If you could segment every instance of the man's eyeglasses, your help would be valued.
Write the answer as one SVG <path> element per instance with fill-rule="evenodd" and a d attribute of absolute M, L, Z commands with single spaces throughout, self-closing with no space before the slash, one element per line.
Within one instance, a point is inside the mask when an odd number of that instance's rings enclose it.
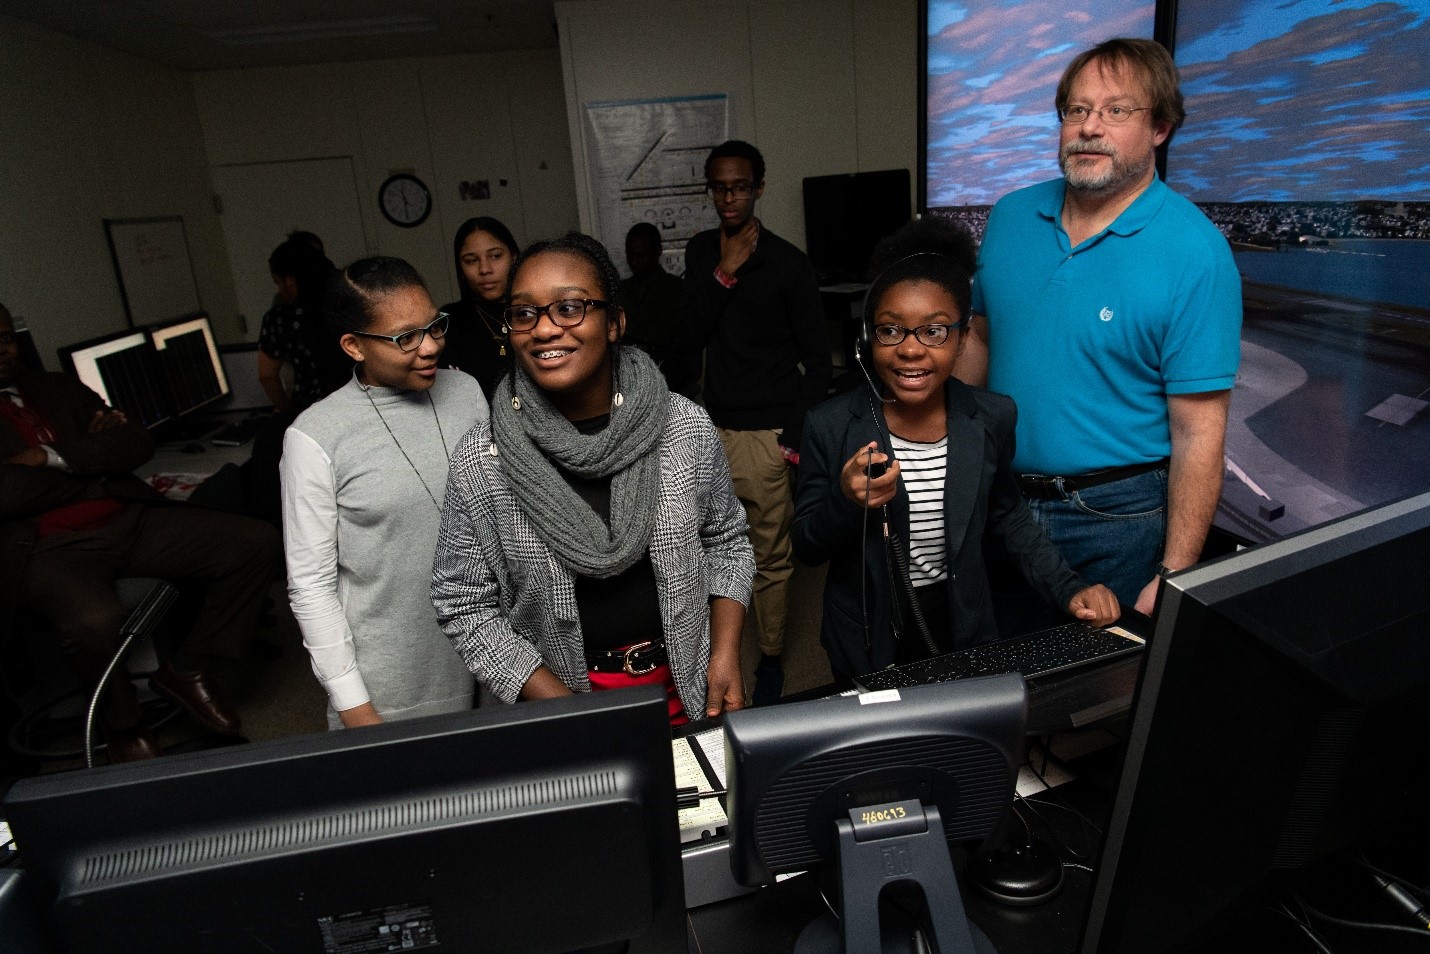
<path fill-rule="evenodd" d="M 1131 107 L 1114 105 L 1096 109 L 1083 105 L 1068 105 L 1057 112 L 1061 121 L 1065 125 L 1080 125 L 1086 122 L 1091 115 L 1096 114 L 1105 123 L 1112 125 L 1121 125 L 1130 121 L 1136 112 L 1150 110 L 1152 107 Z"/>
<path fill-rule="evenodd" d="M 706 182 L 706 191 L 715 199 L 730 196 L 741 199 L 748 198 L 753 192 L 755 187 L 752 183 L 740 182 L 728 185 L 715 182 Z"/>
<path fill-rule="evenodd" d="M 435 340 L 441 340 L 447 332 L 450 318 L 448 314 L 440 312 L 427 326 L 392 336 L 359 331 L 351 332 L 355 335 L 389 341 L 393 343 L 403 352 L 411 352 L 420 347 L 426 335 L 430 335 Z"/>
<path fill-rule="evenodd" d="M 542 306 L 521 304 L 508 307 L 503 313 L 505 322 L 511 332 L 528 332 L 535 328 L 543 314 L 547 314 L 557 326 L 564 328 L 575 327 L 583 321 L 588 307 L 607 307 L 608 303 L 604 301 L 591 299 L 564 299 Z"/>
<path fill-rule="evenodd" d="M 891 324 L 883 324 L 873 327 L 873 338 L 878 344 L 886 346 L 896 346 L 902 343 L 909 334 L 913 334 L 918 342 L 928 347 L 940 347 L 947 341 L 952 331 L 963 326 L 959 324 L 927 324 L 911 329 L 901 325 Z"/>

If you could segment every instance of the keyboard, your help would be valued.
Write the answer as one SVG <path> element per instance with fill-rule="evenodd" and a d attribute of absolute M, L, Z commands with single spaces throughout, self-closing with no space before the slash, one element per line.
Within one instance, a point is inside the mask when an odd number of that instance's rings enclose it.
<path fill-rule="evenodd" d="M 943 682 L 960 678 L 1018 672 L 1029 678 L 1046 675 L 1106 661 L 1141 651 L 1146 645 L 1142 638 L 1116 625 L 1100 629 L 1075 621 L 1054 627 L 984 644 L 960 651 L 881 670 L 854 678 L 855 683 L 864 691 L 895 689 Z"/>
<path fill-rule="evenodd" d="M 227 424 L 219 431 L 211 435 L 210 440 L 215 446 L 241 446 L 251 441 L 269 418 L 265 416 L 247 418 Z"/>
<path fill-rule="evenodd" d="M 220 422 L 210 418 L 197 418 L 172 421 L 163 426 L 161 437 L 167 443 L 187 443 L 205 440 L 218 431 L 222 426 Z"/>

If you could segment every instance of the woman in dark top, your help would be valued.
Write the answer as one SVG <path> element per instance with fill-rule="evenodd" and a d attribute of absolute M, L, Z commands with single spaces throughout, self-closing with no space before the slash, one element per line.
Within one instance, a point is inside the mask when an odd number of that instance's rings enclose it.
<path fill-rule="evenodd" d="M 448 343 L 443 358 L 444 364 L 467 372 L 478 380 L 486 397 L 491 400 L 497 380 L 507 368 L 507 345 L 502 316 L 510 269 L 520 250 L 510 230 L 497 219 L 483 216 L 469 219 L 460 226 L 452 243 L 461 298 L 440 309 L 450 316 Z"/>
<path fill-rule="evenodd" d="M 470 429 L 452 457 L 433 574 L 433 599 L 440 622 L 473 673 L 489 692 L 507 702 L 646 683 L 666 686 L 673 723 L 741 707 L 744 698 L 738 646 L 755 570 L 743 510 L 733 490 L 721 442 L 703 409 L 669 390 L 655 363 L 645 353 L 619 345 L 626 321 L 616 298 L 618 275 L 602 245 L 587 236 L 575 234 L 530 248 L 513 270 L 510 305 L 505 314 L 514 362 L 496 388 L 491 420 Z"/>
<path fill-rule="evenodd" d="M 852 676 L 997 638 L 983 556 L 985 537 L 1010 555 L 1043 598 L 1064 612 L 1098 626 L 1112 622 L 1119 614 L 1116 598 L 1104 585 L 1090 586 L 1073 572 L 1041 530 L 1020 493 L 1011 467 L 1016 411 L 1011 398 L 963 384 L 951 375 L 969 322 L 970 283 L 975 266 L 973 241 L 966 231 L 944 220 L 926 219 L 907 225 L 876 248 L 860 360 L 869 382 L 814 408 L 805 422 L 792 540 L 796 557 L 809 564 L 830 562 L 824 593 L 821 639 L 836 675 Z M 919 616 L 927 623 L 928 639 L 918 629 Z"/>

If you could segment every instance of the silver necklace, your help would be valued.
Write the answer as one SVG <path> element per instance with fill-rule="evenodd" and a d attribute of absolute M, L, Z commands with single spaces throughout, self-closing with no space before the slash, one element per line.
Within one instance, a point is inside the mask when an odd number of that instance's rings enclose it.
<path fill-rule="evenodd" d="M 441 508 L 425 480 L 391 429 L 371 395 L 369 386 L 362 386 L 363 390 L 380 421 L 423 487 L 440 516 Z M 436 423 L 444 455 L 448 455 L 448 451 L 441 425 L 430 390 L 426 394 Z"/>

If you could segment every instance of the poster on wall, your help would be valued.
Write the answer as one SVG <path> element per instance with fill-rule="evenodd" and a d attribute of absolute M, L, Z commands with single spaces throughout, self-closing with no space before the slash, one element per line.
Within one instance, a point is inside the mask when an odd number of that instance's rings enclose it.
<path fill-rule="evenodd" d="M 105 219 L 104 224 L 129 325 L 135 327 L 198 314 L 203 311 L 191 262 L 182 216 L 140 219 Z"/>
<path fill-rule="evenodd" d="M 728 138 L 728 98 L 724 93 L 691 97 L 592 103 L 584 106 L 588 182 L 595 216 L 595 235 L 605 244 L 625 274 L 623 251 L 625 235 L 631 226 L 642 221 L 654 224 L 662 235 L 662 265 L 676 275 L 683 274 L 685 244 L 697 232 L 712 225 L 709 197 L 705 191 L 704 161 L 711 148 Z"/>
<path fill-rule="evenodd" d="M 960 220 L 980 239 L 991 205 L 1008 193 L 1058 176 L 1057 155 L 1059 128 L 1053 96 L 1062 71 L 1077 54 L 1111 37 L 1153 37 L 1155 3 L 1095 0 L 1070 5 L 1062 0 L 927 0 L 925 30 L 925 131 L 923 207 Z"/>
<path fill-rule="evenodd" d="M 1246 539 L 1268 540 L 1430 487 L 1430 111 L 1430 3 L 1425 0 L 1208 0 L 1178 5 L 1175 50 L 1189 119 L 1168 147 L 1167 183 L 1198 204 L 1229 240 L 1244 283 L 1243 359 L 1232 401 L 1226 441 L 1226 474 L 1217 524 Z"/>

